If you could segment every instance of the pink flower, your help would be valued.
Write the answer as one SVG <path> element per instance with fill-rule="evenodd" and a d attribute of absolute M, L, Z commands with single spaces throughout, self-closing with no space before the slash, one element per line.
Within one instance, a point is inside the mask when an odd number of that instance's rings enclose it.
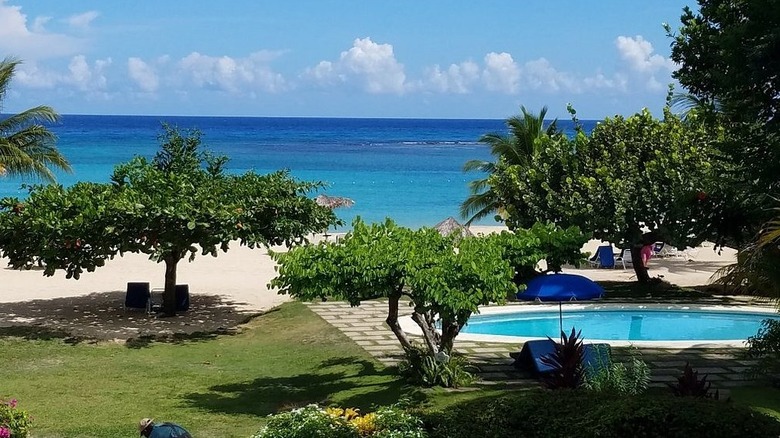
<path fill-rule="evenodd" d="M 17 399 L 13 399 L 7 404 L 12 408 L 16 408 L 17 404 Z M 0 438 L 2 438 L 1 436 Z"/>
<path fill-rule="evenodd" d="M 10 438 L 11 436 L 11 431 L 8 429 L 4 427 L 0 426 L 0 438 Z"/>

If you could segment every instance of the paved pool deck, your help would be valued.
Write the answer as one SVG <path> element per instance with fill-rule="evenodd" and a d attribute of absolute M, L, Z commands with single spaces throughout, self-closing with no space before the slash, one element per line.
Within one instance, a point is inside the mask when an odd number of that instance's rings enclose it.
<path fill-rule="evenodd" d="M 755 384 L 744 372 L 756 361 L 740 357 L 745 348 L 644 348 L 639 348 L 642 358 L 651 368 L 651 387 L 663 387 L 668 382 L 674 382 L 688 363 L 702 375 L 706 373 L 714 388 L 726 390 L 733 387 L 748 386 Z M 386 324 L 387 302 L 382 300 L 364 302 L 356 308 L 345 302 L 320 302 L 308 303 L 309 308 L 360 346 L 385 366 L 394 366 L 401 360 L 403 352 L 399 342 Z M 510 353 L 519 352 L 522 344 L 469 341 L 456 339 L 454 350 L 468 357 L 470 362 L 479 368 L 480 385 L 490 385 L 503 384 L 517 386 L 538 386 L 538 381 L 525 372 L 515 368 Z M 618 360 L 629 355 L 627 348 L 614 347 L 613 352 Z"/>

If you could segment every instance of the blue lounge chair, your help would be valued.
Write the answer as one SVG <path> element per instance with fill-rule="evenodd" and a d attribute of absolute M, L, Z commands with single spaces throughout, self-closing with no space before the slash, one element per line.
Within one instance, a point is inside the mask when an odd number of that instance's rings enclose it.
<path fill-rule="evenodd" d="M 177 284 L 175 287 L 175 293 L 176 311 L 188 311 L 190 306 L 190 300 L 189 289 L 188 284 Z"/>
<path fill-rule="evenodd" d="M 542 361 L 542 357 L 552 354 L 555 350 L 555 342 L 549 339 L 535 340 L 525 342 L 519 354 L 512 355 L 515 359 L 514 366 L 531 372 L 532 375 L 538 377 L 553 371 L 553 368 Z M 583 347 L 583 364 L 586 374 L 590 376 L 595 374 L 604 367 L 608 367 L 611 363 L 611 350 L 609 344 L 585 344 Z"/>
<path fill-rule="evenodd" d="M 151 299 L 150 284 L 147 282 L 128 282 L 124 305 L 124 309 L 142 309 L 147 312 L 151 312 Z"/>
<path fill-rule="evenodd" d="M 615 268 L 615 255 L 612 251 L 612 245 L 601 245 L 596 251 L 596 268 Z"/>

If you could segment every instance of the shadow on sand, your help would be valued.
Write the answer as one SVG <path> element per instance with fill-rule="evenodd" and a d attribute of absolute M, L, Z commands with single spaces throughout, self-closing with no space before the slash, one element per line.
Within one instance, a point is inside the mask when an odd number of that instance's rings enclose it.
<path fill-rule="evenodd" d="M 70 343 L 103 341 L 124 342 L 129 348 L 142 348 L 153 342 L 171 342 L 175 343 L 207 340 L 219 335 L 235 334 L 239 331 L 238 327 L 259 314 L 255 312 L 241 309 L 240 304 L 225 300 L 223 296 L 198 294 L 191 296 L 190 311 L 180 313 L 173 317 L 165 317 L 136 310 L 123 309 L 125 291 L 112 291 L 73 297 L 5 303 L 0 308 L 0 336 L 16 337 L 41 340 L 62 339 Z"/>

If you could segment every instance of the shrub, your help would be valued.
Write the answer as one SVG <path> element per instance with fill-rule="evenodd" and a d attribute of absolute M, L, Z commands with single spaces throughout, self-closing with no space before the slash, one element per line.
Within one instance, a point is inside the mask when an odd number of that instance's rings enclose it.
<path fill-rule="evenodd" d="M 357 409 L 328 408 L 322 409 L 315 405 L 310 405 L 303 408 L 270 416 L 268 424 L 252 438 L 423 438 L 427 436 L 421 419 L 407 412 L 399 406 L 395 405 L 379 408 L 376 412 L 361 415 Z"/>
<path fill-rule="evenodd" d="M 9 401 L 0 400 L 0 438 L 27 438 L 32 422 L 32 418 L 27 412 L 18 408 L 16 398 Z"/>
<path fill-rule="evenodd" d="M 638 350 L 632 349 L 630 354 L 631 356 L 627 363 L 617 362 L 601 365 L 595 374 L 587 376 L 586 381 L 584 386 L 588 389 L 600 392 L 608 392 L 626 395 L 634 395 L 643 393 L 648 387 L 650 380 L 650 370 L 648 365 L 640 358 Z"/>
<path fill-rule="evenodd" d="M 446 411 L 430 413 L 424 418 L 430 438 L 456 438 L 479 437 L 503 438 L 578 437 L 659 437 L 669 438 L 698 436 L 719 437 L 750 436 L 755 437 L 780 436 L 780 422 L 768 416 L 745 407 L 722 403 L 712 403 L 690 398 L 677 398 L 666 395 L 617 396 L 613 394 L 588 391 L 544 391 L 536 390 L 473 400 L 448 407 Z"/>
<path fill-rule="evenodd" d="M 463 357 L 459 356 L 448 357 L 444 355 L 440 358 L 430 355 L 424 347 L 415 345 L 405 352 L 405 359 L 399 365 L 399 373 L 413 384 L 428 387 L 438 386 L 455 388 L 471 384 L 475 379 L 474 375 L 468 370 L 473 369 Z"/>
<path fill-rule="evenodd" d="M 747 339 L 747 349 L 746 354 L 748 357 L 758 359 L 757 364 L 751 367 L 748 373 L 754 377 L 768 376 L 777 379 L 780 374 L 780 320 L 768 319 L 762 320 L 762 326 L 758 331 L 756 335 Z"/>
<path fill-rule="evenodd" d="M 710 390 L 712 383 L 707 381 L 707 374 L 700 378 L 698 371 L 694 371 L 687 362 L 681 376 L 677 378 L 677 383 L 667 383 L 675 396 L 680 397 L 710 398 L 719 399 L 719 392 L 716 390 L 713 394 Z"/>

